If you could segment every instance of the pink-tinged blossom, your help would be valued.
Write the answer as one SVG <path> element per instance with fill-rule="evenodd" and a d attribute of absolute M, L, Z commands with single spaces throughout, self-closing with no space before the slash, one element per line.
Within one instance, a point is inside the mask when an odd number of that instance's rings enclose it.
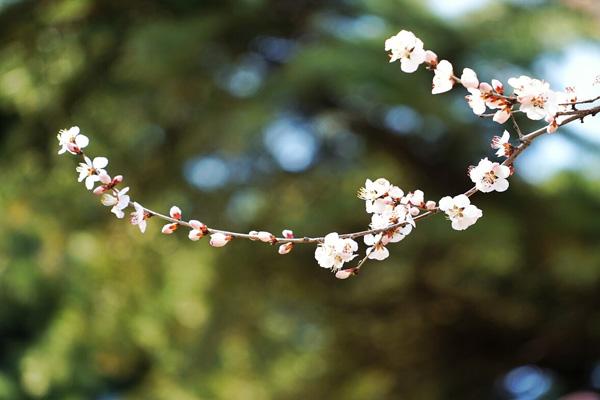
<path fill-rule="evenodd" d="M 468 68 L 464 68 L 461 76 L 460 79 L 463 86 L 468 89 L 471 88 L 478 88 L 479 86 L 479 81 L 476 74 L 472 69 Z"/>
<path fill-rule="evenodd" d="M 426 202 L 425 207 L 427 210 L 431 211 L 436 209 L 436 202 L 431 200 Z"/>
<path fill-rule="evenodd" d="M 466 195 L 462 194 L 453 198 L 449 196 L 442 198 L 439 202 L 439 206 L 442 211 L 446 213 L 451 222 L 453 230 L 464 230 L 475 223 L 482 215 L 482 211 L 475 206 L 470 204 L 470 200 Z"/>
<path fill-rule="evenodd" d="M 81 182 L 85 180 L 85 185 L 88 190 L 92 190 L 96 182 L 100 181 L 100 176 L 106 175 L 104 169 L 108 164 L 108 159 L 104 157 L 96 157 L 92 160 L 86 156 L 84 156 L 84 163 L 80 163 L 76 170 L 79 174 L 78 181 Z"/>
<path fill-rule="evenodd" d="M 385 50 L 390 52 L 390 62 L 393 62 L 399 59 L 401 64 L 401 70 L 407 73 L 411 73 L 417 70 L 418 66 L 424 62 L 426 58 L 426 54 L 423 48 L 423 42 L 419 39 L 410 31 L 402 30 L 396 35 L 389 38 L 385 41 Z"/>
<path fill-rule="evenodd" d="M 436 67 L 434 74 L 433 83 L 432 94 L 438 94 L 446 92 L 452 89 L 453 85 L 454 85 L 453 70 L 451 63 L 446 60 L 442 60 Z"/>
<path fill-rule="evenodd" d="M 179 227 L 179 223 L 177 222 L 172 222 L 167 224 L 166 224 L 162 227 L 161 232 L 164 234 L 171 234 Z M 174 219 L 179 221 L 182 217 L 182 213 L 180 208 L 176 206 L 172 206 L 169 213 L 170 217 Z"/>
<path fill-rule="evenodd" d="M 503 133 L 502 137 L 496 136 L 492 138 L 491 146 L 493 149 L 497 149 L 496 154 L 499 157 L 508 157 L 512 154 L 513 150 L 513 146 L 509 143 L 510 139 L 510 134 L 506 129 Z"/>
<path fill-rule="evenodd" d="M 509 183 L 507 179 L 510 175 L 510 169 L 508 166 L 502 165 L 496 162 L 492 162 L 485 158 L 483 158 L 476 167 L 472 167 L 469 172 L 469 175 L 471 179 L 475 184 L 478 190 L 485 193 L 495 191 L 502 192 L 508 189 Z"/>
<path fill-rule="evenodd" d="M 126 194 L 129 190 L 129 186 L 121 190 L 114 189 L 113 194 L 114 192 L 115 196 L 107 193 L 103 195 L 101 199 L 101 203 L 106 206 L 112 206 L 111 212 L 118 218 L 123 218 L 124 214 L 123 210 L 129 206 L 130 200 L 130 196 Z"/>
<path fill-rule="evenodd" d="M 189 233 L 188 236 L 190 240 L 195 241 L 199 240 L 201 238 L 206 234 L 208 233 L 208 227 L 203 223 L 197 220 L 190 220 L 189 223 L 192 228 Z"/>
<path fill-rule="evenodd" d="M 107 171 L 103 171 L 98 175 L 99 181 L 103 184 L 93 189 L 93 194 L 100 195 L 109 191 L 113 189 L 116 185 L 120 184 L 123 180 L 123 175 L 118 175 L 112 178 L 105 172 Z"/>
<path fill-rule="evenodd" d="M 224 246 L 231 241 L 233 237 L 230 235 L 218 232 L 217 233 L 211 234 L 209 244 L 214 247 L 222 247 Z"/>
<path fill-rule="evenodd" d="M 139 203 L 135 202 L 133 203 L 135 210 L 131 215 L 130 219 L 131 225 L 137 225 L 141 233 L 145 232 L 147 225 L 147 219 L 151 216 Z"/>
<path fill-rule="evenodd" d="M 319 245 L 315 251 L 315 258 L 321 267 L 336 270 L 341 269 L 344 263 L 352 260 L 357 256 L 356 252 L 358 248 L 358 244 L 352 239 L 341 239 L 336 232 L 326 235 L 323 243 Z"/>
<path fill-rule="evenodd" d="M 72 154 L 80 154 L 82 149 L 86 147 L 89 143 L 89 139 L 84 135 L 80 133 L 79 127 L 75 126 L 68 129 L 63 129 L 59 131 L 57 138 L 61 147 L 58 152 L 58 154 L 62 154 L 67 151 Z"/>

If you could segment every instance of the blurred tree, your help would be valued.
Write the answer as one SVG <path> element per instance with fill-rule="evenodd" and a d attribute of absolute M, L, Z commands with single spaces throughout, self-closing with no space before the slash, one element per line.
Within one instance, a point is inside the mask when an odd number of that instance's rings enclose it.
<path fill-rule="evenodd" d="M 399 399 L 555 398 L 568 390 L 600 387 L 600 371 L 593 368 L 600 357 L 600 236 L 598 179 L 575 172 L 563 173 L 540 185 L 513 178 L 510 192 L 477 199 L 487 218 L 466 232 L 454 233 L 440 217 L 420 225 L 417 232 L 392 250 L 389 261 L 369 264 L 359 278 L 340 283 L 315 266 L 312 247 L 298 248 L 283 258 L 272 249 L 235 241 L 224 251 L 189 242 L 184 235 L 165 239 L 154 220 L 145 235 L 115 218 L 75 181 L 74 161 L 56 156 L 57 129 L 77 124 L 92 138 L 91 153 L 110 156 L 110 171 L 123 172 L 133 194 L 156 210 L 173 204 L 213 225 L 241 230 L 293 228 L 299 235 L 362 229 L 368 222 L 361 202 L 351 196 L 367 177 L 385 176 L 405 189 L 422 188 L 432 197 L 465 189 L 464 165 L 477 159 L 499 127 L 473 117 L 459 95 L 429 96 L 430 75 L 420 72 L 407 76 L 386 62 L 383 39 L 403 28 L 413 30 L 442 57 L 477 68 L 487 78 L 502 78 L 524 71 L 542 55 L 560 51 L 581 38 L 599 38 L 599 26 L 593 17 L 558 1 L 489 1 L 479 9 L 455 18 L 441 15 L 442 2 L 376 0 L 106 1 L 76 0 L 48 1 L 0 0 L 0 367 L 0 399 Z"/>

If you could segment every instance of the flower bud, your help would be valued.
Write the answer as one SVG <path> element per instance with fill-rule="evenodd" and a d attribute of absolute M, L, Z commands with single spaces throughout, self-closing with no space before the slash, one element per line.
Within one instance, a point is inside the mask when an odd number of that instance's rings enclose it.
<path fill-rule="evenodd" d="M 357 269 L 355 268 L 347 268 L 349 269 L 344 269 L 336 271 L 335 276 L 338 279 L 346 279 L 356 274 L 357 273 Z"/>
<path fill-rule="evenodd" d="M 272 243 L 277 240 L 276 239 L 274 235 L 269 232 L 263 231 L 259 231 L 261 232 L 258 232 L 257 236 L 260 241 L 268 243 Z"/>
<path fill-rule="evenodd" d="M 178 228 L 178 224 L 176 223 L 172 223 L 164 225 L 161 231 L 164 234 L 171 234 Z"/>
<path fill-rule="evenodd" d="M 292 230 L 286 229 L 287 230 L 283 230 L 282 233 L 283 237 L 289 239 L 294 238 L 294 235 Z"/>
<path fill-rule="evenodd" d="M 290 253 L 293 248 L 294 244 L 295 243 L 287 242 L 289 243 L 285 243 L 279 246 L 278 251 L 278 253 L 282 255 Z"/>
<path fill-rule="evenodd" d="M 434 210 L 436 207 L 436 203 L 437 202 L 429 200 L 431 201 L 427 201 L 425 207 L 428 210 Z"/>
<path fill-rule="evenodd" d="M 182 217 L 182 213 L 179 207 L 175 206 L 172 206 L 170 210 L 170 216 L 175 219 L 180 220 Z"/>
<path fill-rule="evenodd" d="M 227 235 L 223 233 L 218 232 L 211 235 L 209 244 L 214 247 L 221 247 L 225 246 L 228 242 L 232 240 L 232 236 L 231 235 Z"/>

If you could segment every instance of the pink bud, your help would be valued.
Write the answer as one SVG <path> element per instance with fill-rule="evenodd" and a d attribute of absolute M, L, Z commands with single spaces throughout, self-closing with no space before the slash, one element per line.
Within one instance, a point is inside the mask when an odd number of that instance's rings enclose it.
<path fill-rule="evenodd" d="M 102 184 L 107 185 L 111 183 L 112 181 L 111 177 L 105 172 L 102 172 L 98 177 L 99 179 Z"/>
<path fill-rule="evenodd" d="M 258 239 L 263 242 L 272 243 L 275 241 L 275 236 L 272 234 L 268 232 L 264 231 L 260 231 L 257 235 Z"/>
<path fill-rule="evenodd" d="M 93 190 L 93 194 L 98 195 L 100 195 L 104 193 L 108 190 L 106 186 L 98 186 Z"/>
<path fill-rule="evenodd" d="M 283 237 L 289 239 L 294 238 L 294 235 L 292 230 L 286 229 L 287 230 L 283 230 L 282 233 Z"/>
<path fill-rule="evenodd" d="M 411 207 L 409 211 L 412 216 L 417 216 L 420 212 L 419 208 L 415 207 Z"/>
<path fill-rule="evenodd" d="M 259 232 L 254 230 L 252 231 L 250 231 L 248 235 L 249 235 L 249 239 L 254 241 L 259 240 L 258 233 L 259 235 Z"/>
<path fill-rule="evenodd" d="M 427 201 L 425 206 L 427 210 L 434 210 L 436 207 L 436 203 L 437 202 L 429 200 L 431 201 Z"/>
<path fill-rule="evenodd" d="M 114 186 L 121 183 L 123 180 L 124 179 L 122 175 L 118 175 L 114 177 L 112 181 L 112 185 Z"/>
<path fill-rule="evenodd" d="M 75 154 L 80 154 L 81 152 L 80 148 L 74 143 L 68 143 L 67 145 L 67 149 L 71 152 Z"/>
<path fill-rule="evenodd" d="M 232 236 L 218 232 L 213 234 L 212 233 L 209 244 L 214 247 L 222 247 L 226 245 L 231 239 L 232 241 Z"/>
<path fill-rule="evenodd" d="M 208 233 L 208 227 L 203 223 L 197 220 L 190 220 L 189 223 L 192 227 L 193 229 L 201 232 L 204 234 Z"/>
<path fill-rule="evenodd" d="M 437 54 L 430 50 L 427 50 L 425 53 L 425 62 L 435 68 L 438 62 L 438 59 Z"/>
<path fill-rule="evenodd" d="M 182 213 L 179 207 L 175 206 L 172 206 L 170 210 L 170 216 L 175 219 L 180 220 L 182 217 Z"/>
<path fill-rule="evenodd" d="M 279 246 L 278 251 L 278 253 L 282 255 L 290 253 L 293 248 L 294 244 L 290 242 L 289 242 Z"/>
<path fill-rule="evenodd" d="M 170 223 L 172 224 L 167 224 L 163 226 L 161 231 L 162 231 L 163 234 L 171 234 L 178 228 L 178 224 L 176 223 Z"/>
<path fill-rule="evenodd" d="M 346 279 L 355 274 L 354 270 L 352 267 L 351 269 L 347 269 L 339 270 L 335 273 L 335 277 L 338 279 Z"/>

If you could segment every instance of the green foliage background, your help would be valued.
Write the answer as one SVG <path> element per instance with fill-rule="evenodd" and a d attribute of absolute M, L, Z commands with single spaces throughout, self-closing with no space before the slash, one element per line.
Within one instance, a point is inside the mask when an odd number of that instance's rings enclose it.
<path fill-rule="evenodd" d="M 387 64 L 383 40 L 403 28 L 415 31 L 429 47 L 458 66 L 478 64 L 486 80 L 499 71 L 529 67 L 538 54 L 562 50 L 579 38 L 599 39 L 598 19 L 560 2 L 493 2 L 479 12 L 454 22 L 438 18 L 420 1 L 367 0 L 115 1 L 0 1 L 0 399 L 465 399 L 504 398 L 502 376 L 519 365 L 534 364 L 552 373 L 553 385 L 546 398 L 590 386 L 590 372 L 600 357 L 600 182 L 568 172 L 535 186 L 513 176 L 510 192 L 475 198 L 486 217 L 466 232 L 453 232 L 441 216 L 424 222 L 381 263 L 371 262 L 356 280 L 337 281 L 315 264 L 312 247 L 301 247 L 283 258 L 270 247 L 235 240 L 225 249 L 210 249 L 206 242 L 191 243 L 183 232 L 165 238 L 153 219 L 146 234 L 115 218 L 76 179 L 74 157 L 56 155 L 58 129 L 78 124 L 91 139 L 90 154 L 109 156 L 111 173 L 123 173 L 134 197 L 151 208 L 164 211 L 173 204 L 210 225 L 246 231 L 257 228 L 278 232 L 291 227 L 299 236 L 364 229 L 369 219 L 355 193 L 367 177 L 385 176 L 407 190 L 422 188 L 431 199 L 466 189 L 465 165 L 476 162 L 500 128 L 471 116 L 459 93 L 431 97 L 429 73 L 402 74 L 396 64 Z M 282 172 L 264 147 L 263 130 L 284 114 L 309 123 L 319 145 L 315 164 L 301 173 Z M 243 176 L 214 191 L 201 191 L 185 179 L 185 164 L 196 157 L 212 154 L 237 163 L 234 172 Z M 240 97 L 228 91 L 223 78 L 248 62 L 259 60 L 263 80 L 255 92 Z M 386 127 L 381 115 L 397 103 L 413 107 L 425 121 L 418 131 L 399 136 Z M 286 38 L 293 50 L 284 61 L 269 59 L 261 53 L 260 38 Z M 381 30 L 366 33 L 356 18 L 367 15 L 376 17 Z"/>

